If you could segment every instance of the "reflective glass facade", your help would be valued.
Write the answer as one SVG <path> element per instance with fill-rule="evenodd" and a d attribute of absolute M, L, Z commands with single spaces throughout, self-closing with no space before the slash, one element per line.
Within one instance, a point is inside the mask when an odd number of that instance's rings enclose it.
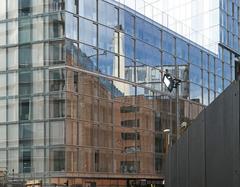
<path fill-rule="evenodd" d="M 185 121 L 189 125 L 192 119 L 221 92 L 234 79 L 234 66 L 224 61 L 205 49 L 157 24 L 146 21 L 144 17 L 131 10 L 103 0 L 47 0 L 43 1 L 9 0 L 2 0 L 3 5 L 0 9 L 0 55 L 1 59 L 0 74 L 1 85 L 0 90 L 0 167 L 7 171 L 9 177 L 21 181 L 34 178 L 42 181 L 44 185 L 63 185 L 67 182 L 71 185 L 76 184 L 86 186 L 125 186 L 132 184 L 144 183 L 158 185 L 163 178 L 164 160 L 168 145 L 174 143 L 181 130 L 177 126 Z M 168 93 L 161 80 L 166 68 L 173 75 L 179 78 L 183 81 L 179 89 L 179 98 L 176 92 Z M 163 129 L 171 129 L 170 134 L 163 133 Z M 224 57 L 229 58 L 224 52 Z"/>

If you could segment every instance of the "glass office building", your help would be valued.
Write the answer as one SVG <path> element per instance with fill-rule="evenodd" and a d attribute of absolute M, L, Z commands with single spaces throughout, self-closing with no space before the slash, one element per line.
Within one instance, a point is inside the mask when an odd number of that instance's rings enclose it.
<path fill-rule="evenodd" d="M 90 187 L 97 186 L 142 186 L 151 185 L 160 186 L 164 177 L 163 171 L 165 154 L 170 144 L 175 142 L 180 131 L 180 124 L 189 124 L 205 106 L 214 100 L 235 77 L 235 57 L 237 53 L 224 54 L 226 50 L 222 48 L 222 58 L 208 50 L 159 24 L 152 21 L 133 10 L 114 1 L 94 0 L 1 0 L 0 13 L 0 123 L 0 171 L 6 171 L 7 179 L 14 181 L 23 181 L 31 179 L 40 182 L 45 186 L 61 186 L 61 185 Z M 166 70 L 183 81 L 178 90 L 171 93 L 167 91 L 161 80 Z M 170 133 L 164 133 L 164 129 L 170 129 Z"/>

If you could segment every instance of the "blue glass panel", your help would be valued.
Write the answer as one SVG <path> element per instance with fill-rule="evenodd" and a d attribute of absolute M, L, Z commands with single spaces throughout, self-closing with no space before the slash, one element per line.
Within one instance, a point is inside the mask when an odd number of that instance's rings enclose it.
<path fill-rule="evenodd" d="M 165 66 L 169 66 L 167 65 L 174 66 L 175 64 L 175 60 L 173 56 L 168 53 L 164 52 L 162 54 L 162 65 Z"/>
<path fill-rule="evenodd" d="M 208 88 L 208 72 L 204 70 L 203 73 L 203 86 L 207 88 Z"/>
<path fill-rule="evenodd" d="M 134 19 L 133 15 L 126 11 L 121 9 L 119 12 L 120 12 L 120 14 L 119 21 L 121 26 L 120 29 L 124 32 L 128 34 L 133 36 L 134 32 Z"/>
<path fill-rule="evenodd" d="M 202 84 L 201 71 L 200 67 L 192 65 L 190 65 L 190 72 L 189 76 L 190 80 L 191 81 L 193 82 L 201 85 Z"/>
<path fill-rule="evenodd" d="M 101 23 L 107 26 L 113 27 L 117 27 L 118 25 L 118 12 L 116 8 L 112 5 L 108 3 L 103 1 L 104 0 L 100 0 L 99 3 L 98 11 L 99 15 L 98 19 L 100 23 Z"/>
<path fill-rule="evenodd" d="M 223 91 L 223 82 L 221 77 L 216 76 L 216 91 L 220 93 Z"/>
<path fill-rule="evenodd" d="M 103 74 L 111 75 L 111 76 L 118 74 L 118 58 L 112 53 L 108 52 L 104 53 L 104 51 L 100 50 L 98 57 L 98 71 Z"/>
<path fill-rule="evenodd" d="M 225 79 L 224 80 L 224 89 L 225 89 L 230 85 L 230 81 Z"/>
<path fill-rule="evenodd" d="M 210 89 L 215 90 L 215 78 L 214 74 L 210 73 L 209 76 L 209 83 Z"/>
<path fill-rule="evenodd" d="M 114 31 L 114 30 L 104 26 L 100 26 L 99 24 L 99 47 L 106 50 L 114 52 L 117 52 L 118 50 L 118 33 Z"/>
<path fill-rule="evenodd" d="M 208 57 L 207 53 L 203 52 L 202 55 L 202 61 L 203 69 L 209 70 L 208 69 Z"/>
<path fill-rule="evenodd" d="M 183 60 L 188 61 L 188 44 L 182 40 L 178 39 L 176 39 L 176 56 L 183 59 Z"/>
<path fill-rule="evenodd" d="M 223 49 L 223 61 L 230 64 L 230 51 L 226 49 Z"/>
<path fill-rule="evenodd" d="M 76 40 L 78 39 L 78 24 L 77 20 L 78 21 L 76 17 L 69 13 L 65 13 L 65 22 L 66 26 L 65 24 L 66 29 L 65 27 L 66 33 L 66 37 L 71 39 Z"/>
<path fill-rule="evenodd" d="M 216 60 L 216 64 L 215 62 L 216 70 L 216 74 L 220 76 L 222 76 L 222 61 L 221 61 L 217 59 Z"/>
<path fill-rule="evenodd" d="M 190 99 L 196 102 L 202 103 L 202 88 L 199 86 L 195 84 L 191 83 L 190 84 Z"/>
<path fill-rule="evenodd" d="M 79 18 L 79 39 L 80 41 L 90 45 L 96 46 L 97 34 L 97 29 L 96 25 L 92 22 L 82 18 Z"/>
<path fill-rule="evenodd" d="M 72 13 L 77 14 L 78 10 L 78 6 L 79 4 L 78 0 L 69 0 L 65 1 L 65 4 L 66 10 Z"/>
<path fill-rule="evenodd" d="M 159 67 L 160 65 L 160 51 L 158 49 L 144 43 L 140 41 L 136 41 L 136 51 L 135 56 L 136 54 L 136 60 L 148 65 L 155 66 Z"/>
<path fill-rule="evenodd" d="M 209 94 L 210 104 L 214 99 L 214 91 L 210 91 Z"/>
<path fill-rule="evenodd" d="M 208 93 L 208 89 L 204 88 L 203 89 L 203 103 L 204 105 L 208 105 L 209 104 Z"/>
<path fill-rule="evenodd" d="M 79 46 L 79 58 L 78 63 L 81 68 L 89 70 L 96 70 L 97 68 L 97 52 L 95 48 L 94 50 L 94 48 L 87 45 L 81 44 Z"/>
<path fill-rule="evenodd" d="M 224 78 L 225 78 L 229 80 L 231 80 L 231 66 L 228 64 L 224 63 Z"/>
<path fill-rule="evenodd" d="M 93 20 L 96 20 L 96 0 L 79 0 L 79 15 Z"/>
<path fill-rule="evenodd" d="M 215 64 L 214 57 L 210 55 L 209 58 L 209 71 L 213 73 L 215 72 Z"/>
<path fill-rule="evenodd" d="M 166 32 L 162 32 L 162 46 L 163 50 L 164 50 L 172 54 L 175 54 L 175 46 L 174 37 L 170 34 Z"/>
<path fill-rule="evenodd" d="M 201 66 L 201 54 L 200 50 L 196 47 L 191 45 L 190 48 L 189 56 L 190 62 L 193 64 L 197 64 L 195 65 Z"/>
<path fill-rule="evenodd" d="M 134 56 L 134 40 L 130 37 L 126 35 L 120 34 L 121 41 L 120 41 L 120 54 L 130 58 L 133 58 Z M 122 42 L 124 43 L 121 44 L 121 43 Z M 122 49 L 121 47 L 122 45 Z"/>
<path fill-rule="evenodd" d="M 149 44 L 153 45 L 159 48 L 160 48 L 161 36 L 161 31 L 155 26 L 147 22 L 146 21 L 139 18 L 136 18 L 136 37 L 144 41 Z"/>

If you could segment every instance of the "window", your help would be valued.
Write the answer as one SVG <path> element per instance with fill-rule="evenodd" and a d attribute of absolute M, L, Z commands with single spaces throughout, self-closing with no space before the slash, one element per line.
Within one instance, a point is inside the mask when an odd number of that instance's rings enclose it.
<path fill-rule="evenodd" d="M 69 0 L 65 1 L 66 10 L 74 14 L 77 14 L 78 12 L 79 4 L 79 0 Z"/>
<path fill-rule="evenodd" d="M 178 39 L 176 41 L 176 55 L 180 58 L 181 58 L 186 61 L 188 61 L 188 44 L 182 40 Z"/>
<path fill-rule="evenodd" d="M 138 118 L 137 120 L 129 120 L 121 121 L 121 126 L 124 127 L 130 128 L 135 127 L 139 127 L 140 122 Z"/>
<path fill-rule="evenodd" d="M 139 107 L 133 106 L 123 106 L 120 108 L 120 112 L 123 113 L 139 112 Z"/>
<path fill-rule="evenodd" d="M 30 95 L 32 92 L 32 73 L 30 72 L 20 72 L 19 75 L 19 94 L 22 95 Z"/>
<path fill-rule="evenodd" d="M 64 20 L 64 15 L 62 14 L 53 14 L 55 15 L 51 15 L 48 19 L 50 20 L 47 20 L 48 28 L 49 28 L 48 33 L 49 33 L 48 36 L 50 38 L 58 38 L 63 37 L 65 33 L 64 30 L 64 25 L 65 27 Z"/>
<path fill-rule="evenodd" d="M 64 4 L 65 0 L 48 0 L 48 5 L 50 13 L 52 11 L 57 11 L 65 9 L 64 8 Z M 41 1 L 43 0 L 39 0 Z"/>
<path fill-rule="evenodd" d="M 69 39 L 77 40 L 78 38 L 78 22 L 77 17 L 76 17 L 73 15 L 69 13 L 65 13 L 65 23 L 66 37 L 71 38 Z"/>
<path fill-rule="evenodd" d="M 158 48 L 162 47 L 161 46 L 160 44 L 161 40 L 161 31 L 155 26 L 151 24 L 140 18 L 136 18 L 136 37 L 146 42 L 147 43 L 152 45 Z"/>
<path fill-rule="evenodd" d="M 118 50 L 118 37 L 117 37 L 118 35 L 114 30 L 107 27 L 101 26 L 99 26 L 99 46 L 100 48 L 105 49 L 112 52 L 117 52 Z"/>
<path fill-rule="evenodd" d="M 191 83 L 190 84 L 190 99 L 193 101 L 200 103 L 202 103 L 202 91 L 201 87 L 195 84 Z"/>
<path fill-rule="evenodd" d="M 158 153 L 163 153 L 163 138 L 161 134 L 156 134 L 155 139 L 155 152 Z"/>
<path fill-rule="evenodd" d="M 140 161 L 121 161 L 120 168 L 121 166 L 121 172 L 124 173 L 137 173 L 139 171 L 140 165 Z"/>
<path fill-rule="evenodd" d="M 175 41 L 174 37 L 170 34 L 166 32 L 161 33 L 163 34 L 162 39 L 162 46 L 163 50 L 164 50 L 172 54 L 176 53 L 175 52 Z"/>
<path fill-rule="evenodd" d="M 31 159 L 32 161 L 31 155 L 32 157 L 32 151 L 29 149 L 23 149 L 25 150 L 21 150 L 20 153 L 20 161 L 19 159 L 20 165 L 20 172 L 25 173 L 29 173 L 35 168 L 32 168 L 32 164 Z"/>
<path fill-rule="evenodd" d="M 64 61 L 65 57 L 65 53 L 64 44 L 61 42 L 53 42 L 49 43 L 46 47 L 46 56 L 45 58 L 49 60 L 49 65 L 55 65 L 65 63 Z"/>
<path fill-rule="evenodd" d="M 65 99 L 61 97 L 57 96 L 51 96 L 50 101 L 49 105 L 50 104 L 49 108 L 50 112 L 50 118 L 60 118 L 65 117 Z"/>
<path fill-rule="evenodd" d="M 118 10 L 112 5 L 108 3 L 101 0 L 99 2 L 99 9 L 98 7 L 99 13 L 99 22 L 107 26 L 114 27 L 116 27 L 118 24 L 117 19 L 118 21 Z"/>
<path fill-rule="evenodd" d="M 120 17 L 119 19 L 121 28 L 119 29 L 125 33 L 129 34 L 129 35 L 133 36 L 134 32 L 134 20 L 135 20 L 133 15 L 132 15 L 128 12 L 124 10 L 120 9 L 119 11 L 120 13 Z"/>
<path fill-rule="evenodd" d="M 196 47 L 191 45 L 190 47 L 189 56 L 190 62 L 193 64 L 195 64 L 201 67 L 201 51 Z"/>
<path fill-rule="evenodd" d="M 24 100 L 20 100 L 19 103 L 19 111 L 20 109 L 19 114 L 20 115 L 19 118 L 21 120 L 30 120 L 31 118 L 31 103 L 29 99 L 22 99 Z"/>
<path fill-rule="evenodd" d="M 59 70 L 53 70 L 49 72 L 49 90 L 52 91 L 61 91 L 65 89 L 65 72 L 66 74 L 65 70 L 61 69 Z"/>
<path fill-rule="evenodd" d="M 31 146 L 32 144 L 33 133 L 32 124 L 20 124 L 20 134 L 19 141 L 21 146 Z"/>
<path fill-rule="evenodd" d="M 53 151 L 53 157 L 52 159 L 54 163 L 53 164 L 53 171 L 64 171 L 65 169 L 65 151 L 61 150 L 55 150 L 57 151 Z"/>
<path fill-rule="evenodd" d="M 31 0 L 20 0 L 19 3 L 19 10 L 18 8 L 19 12 L 19 16 L 27 16 L 31 14 L 32 10 Z"/>
<path fill-rule="evenodd" d="M 140 134 L 138 133 L 121 133 L 121 136 L 122 140 L 140 140 Z"/>
<path fill-rule="evenodd" d="M 98 61 L 99 59 L 98 63 L 99 61 L 98 68 L 99 72 L 103 74 L 118 76 L 118 59 L 113 53 L 102 51 L 101 50 L 98 56 Z M 114 73 L 116 74 L 113 74 Z"/>
<path fill-rule="evenodd" d="M 83 17 L 90 18 L 88 19 L 96 20 L 96 0 L 79 0 L 79 15 Z"/>
<path fill-rule="evenodd" d="M 32 52 L 31 45 L 22 45 L 24 46 L 20 46 L 19 49 L 19 67 L 22 68 L 27 68 L 31 66 L 32 62 Z"/>

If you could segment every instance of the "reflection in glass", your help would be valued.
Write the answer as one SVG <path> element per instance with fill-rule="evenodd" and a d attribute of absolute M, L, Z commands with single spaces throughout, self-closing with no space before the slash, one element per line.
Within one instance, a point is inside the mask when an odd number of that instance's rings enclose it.
<path fill-rule="evenodd" d="M 117 52 L 118 50 L 118 33 L 114 31 L 114 30 L 107 27 L 101 26 L 99 26 L 99 46 L 101 49 L 105 49 L 112 52 Z"/>
<path fill-rule="evenodd" d="M 118 12 L 117 8 L 116 8 L 112 5 L 108 3 L 103 1 L 104 0 L 100 0 L 98 4 L 98 8 L 99 12 L 98 19 L 99 22 L 107 26 L 114 27 L 118 26 L 117 25 L 118 16 Z"/>
<path fill-rule="evenodd" d="M 113 54 L 114 53 L 107 52 L 106 55 L 103 55 L 99 54 L 98 57 L 98 71 L 103 74 L 112 75 L 117 76 L 118 74 L 118 57 Z"/>
<path fill-rule="evenodd" d="M 85 20 L 87 19 L 79 18 L 79 40 L 84 43 L 91 45 L 96 46 L 97 29 L 96 25 L 91 21 Z"/>
<path fill-rule="evenodd" d="M 93 20 L 96 20 L 96 0 L 79 0 L 79 15 Z"/>
<path fill-rule="evenodd" d="M 67 13 L 65 13 L 65 23 L 66 37 L 71 39 L 76 40 L 78 39 L 78 32 L 77 34 L 78 29 L 78 25 L 77 16 L 76 18 L 73 14 Z"/>
<path fill-rule="evenodd" d="M 188 61 L 188 47 L 187 43 L 182 40 L 178 39 L 176 41 L 176 55 L 180 58 L 181 58 L 186 61 Z"/>
<path fill-rule="evenodd" d="M 195 84 L 191 83 L 190 84 L 190 99 L 193 101 L 200 103 L 202 103 L 202 91 L 201 87 Z"/>
<path fill-rule="evenodd" d="M 163 50 L 164 50 L 172 54 L 176 53 L 175 52 L 175 42 L 174 37 L 170 34 L 166 32 L 162 32 L 162 46 Z"/>

